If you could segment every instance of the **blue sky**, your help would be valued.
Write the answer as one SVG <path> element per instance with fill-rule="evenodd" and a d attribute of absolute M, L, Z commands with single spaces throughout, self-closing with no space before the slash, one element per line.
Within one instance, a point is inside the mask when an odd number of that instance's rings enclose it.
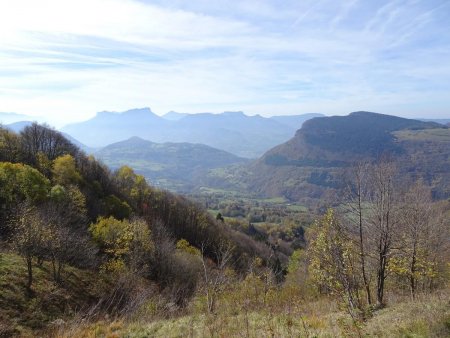
<path fill-rule="evenodd" d="M 103 110 L 121 111 L 136 107 L 151 107 L 154 112 L 161 115 L 171 110 L 190 113 L 241 110 L 249 114 L 273 115 L 318 112 L 330 115 L 339 115 L 358 110 L 366 110 L 408 117 L 450 118 L 450 0 L 372 1 L 363 0 L 295 0 L 224 1 L 206 0 L 175 1 L 93 0 L 15 0 L 0 2 L 0 111 L 5 111 L 44 116 L 56 125 L 88 118 Z"/>

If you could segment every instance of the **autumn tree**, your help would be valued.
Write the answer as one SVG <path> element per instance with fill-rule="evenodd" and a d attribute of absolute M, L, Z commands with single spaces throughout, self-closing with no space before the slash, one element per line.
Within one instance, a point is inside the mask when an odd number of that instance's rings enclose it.
<path fill-rule="evenodd" d="M 315 234 L 312 239 L 308 250 L 308 254 L 310 261 L 309 272 L 313 281 L 321 291 L 337 296 L 343 299 L 345 306 L 354 319 L 360 318 L 362 307 L 358 292 L 360 286 L 356 264 L 358 260 L 354 247 L 343 229 L 340 221 L 332 209 L 329 209 L 319 222 L 318 220 L 314 225 Z"/>
<path fill-rule="evenodd" d="M 128 197 L 134 206 L 138 208 L 142 208 L 146 197 L 150 194 L 150 189 L 144 177 L 144 176 L 136 174 L 129 166 L 123 166 L 115 172 L 114 177 L 114 181 L 117 185 L 121 193 Z"/>
<path fill-rule="evenodd" d="M 49 229 L 49 235 L 45 240 L 45 250 L 44 257 L 49 259 L 52 263 L 54 280 L 61 283 L 61 273 L 66 264 L 73 264 L 79 266 L 86 266 L 88 262 L 93 260 L 92 258 L 94 250 L 88 239 L 86 232 L 87 219 L 84 195 L 74 186 L 70 186 L 66 188 L 60 185 L 57 185 L 51 188 L 49 202 L 41 206 L 41 211 Z"/>
<path fill-rule="evenodd" d="M 20 160 L 20 137 L 15 133 L 7 129 L 0 126 L 0 161 L 11 162 L 16 162 Z"/>
<path fill-rule="evenodd" d="M 427 280 L 434 280 L 438 275 L 438 263 L 437 258 L 439 251 L 446 252 L 445 241 L 441 240 L 449 237 L 448 227 L 443 217 L 441 205 L 432 203 L 431 193 L 431 189 L 421 181 L 417 181 L 403 194 L 401 207 L 399 239 L 396 254 L 391 260 L 388 267 L 390 271 L 394 273 L 401 278 L 407 280 L 411 296 L 414 300 L 416 295 L 419 282 L 423 283 Z"/>
<path fill-rule="evenodd" d="M 66 154 L 60 156 L 53 160 L 52 170 L 53 176 L 53 181 L 58 184 L 65 186 L 72 185 L 76 185 L 81 182 L 82 179 L 81 176 L 77 170 L 75 160 L 70 154 Z"/>
<path fill-rule="evenodd" d="M 146 222 L 140 219 L 130 221 L 126 219 L 122 220 L 118 220 L 111 216 L 107 218 L 100 217 L 96 223 L 91 224 L 89 229 L 94 240 L 99 246 L 101 251 L 108 257 L 108 261 L 102 266 L 105 271 L 119 272 L 124 271 L 127 267 L 127 262 L 129 268 L 136 272 L 145 266 L 146 262 L 154 247 L 151 238 L 150 230 Z"/>
<path fill-rule="evenodd" d="M 15 233 L 13 239 L 13 243 L 16 250 L 23 258 L 26 264 L 28 277 L 26 286 L 28 290 L 30 290 L 33 282 L 33 259 L 42 253 L 46 239 L 51 237 L 49 230 L 42 216 L 36 208 L 28 203 L 24 203 L 17 206 L 15 215 L 11 220 L 15 229 Z"/>
<path fill-rule="evenodd" d="M 39 171 L 27 165 L 19 163 L 0 162 L 0 220 L 2 224 L 0 227 L 0 236 L 7 236 L 10 231 L 8 230 L 7 223 L 8 212 L 22 202 L 26 202 L 31 205 L 35 205 L 43 202 L 47 197 L 50 186 L 49 180 L 42 175 Z"/>

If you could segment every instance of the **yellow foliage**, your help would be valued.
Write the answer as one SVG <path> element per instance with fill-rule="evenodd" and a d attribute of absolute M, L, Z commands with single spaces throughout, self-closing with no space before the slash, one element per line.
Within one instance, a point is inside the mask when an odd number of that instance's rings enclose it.
<path fill-rule="evenodd" d="M 176 244 L 176 248 L 179 250 L 195 256 L 201 256 L 201 253 L 199 249 L 194 246 L 191 245 L 188 241 L 184 239 L 180 239 Z"/>
<path fill-rule="evenodd" d="M 71 155 L 67 154 L 57 157 L 53 162 L 53 179 L 55 183 L 63 185 L 77 184 L 83 179 L 76 169 L 75 160 Z"/>
<path fill-rule="evenodd" d="M 99 217 L 96 223 L 91 224 L 90 231 L 94 239 L 102 248 L 104 252 L 115 258 L 119 258 L 129 251 L 131 241 L 133 237 L 129 220 L 118 220 L 111 216 L 108 218 Z"/>

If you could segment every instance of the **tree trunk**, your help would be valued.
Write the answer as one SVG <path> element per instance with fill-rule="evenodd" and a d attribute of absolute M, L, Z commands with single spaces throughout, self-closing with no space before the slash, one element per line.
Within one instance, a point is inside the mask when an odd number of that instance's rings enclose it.
<path fill-rule="evenodd" d="M 413 300 L 415 299 L 416 287 L 415 273 L 416 269 L 416 256 L 417 254 L 416 241 L 414 241 L 413 249 L 412 258 L 410 269 L 410 286 L 411 296 Z"/>
<path fill-rule="evenodd" d="M 365 258 L 363 230 L 362 209 L 361 192 L 361 190 L 358 195 L 358 199 L 359 219 L 359 233 L 360 239 L 359 243 L 360 249 L 360 260 L 363 279 L 364 286 L 366 291 L 366 294 L 368 305 L 371 305 L 372 303 L 370 288 L 365 269 Z"/>
<path fill-rule="evenodd" d="M 33 280 L 32 261 L 32 256 L 27 256 L 29 257 L 26 257 L 27 268 L 28 274 L 27 289 L 30 290 L 31 290 L 31 288 Z"/>
<path fill-rule="evenodd" d="M 63 268 L 63 264 L 62 261 L 58 261 L 57 277 L 56 275 L 57 279 L 57 282 L 60 283 L 61 281 L 61 272 Z"/>
<path fill-rule="evenodd" d="M 380 258 L 379 264 L 377 280 L 377 304 L 380 308 L 384 305 L 383 301 L 384 295 L 384 287 L 385 279 L 386 275 L 385 275 L 387 259 L 386 258 L 385 250 L 383 250 L 380 254 L 379 260 Z"/>

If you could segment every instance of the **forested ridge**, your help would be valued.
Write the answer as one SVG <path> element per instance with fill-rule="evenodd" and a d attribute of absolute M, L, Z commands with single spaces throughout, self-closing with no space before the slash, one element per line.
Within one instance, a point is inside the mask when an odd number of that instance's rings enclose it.
<path fill-rule="evenodd" d="M 449 242 L 450 201 L 432 199 L 431 188 L 421 178 L 405 184 L 399 177 L 398 163 L 388 157 L 373 161 L 363 160 L 354 163 L 343 178 L 339 198 L 334 201 L 333 208 L 323 207 L 308 211 L 314 222 L 305 227 L 293 227 L 280 234 L 273 230 L 265 232 L 246 221 L 215 216 L 187 198 L 151 187 L 142 176 L 125 166 L 113 171 L 91 156 L 87 156 L 61 134 L 47 126 L 34 123 L 18 134 L 0 127 L 0 336 L 100 337 L 127 336 L 149 337 L 206 336 L 284 337 L 297 336 L 444 336 L 450 334 L 449 291 Z"/>
<path fill-rule="evenodd" d="M 235 175 L 243 177 L 237 182 L 244 182 L 247 189 L 268 197 L 282 196 L 292 201 L 296 201 L 306 204 L 315 204 L 325 201 L 329 204 L 333 203 L 333 196 L 338 195 L 346 185 L 342 178 L 345 172 L 357 162 L 364 161 L 374 162 L 383 157 L 391 157 L 397 164 L 397 170 L 405 181 L 421 178 L 432 190 L 433 196 L 442 199 L 449 198 L 450 194 L 450 130 L 446 126 L 432 122 L 426 122 L 394 116 L 368 112 L 355 112 L 345 116 L 337 116 L 313 118 L 305 122 L 292 139 L 268 151 L 257 161 L 249 165 L 248 169 Z"/>

